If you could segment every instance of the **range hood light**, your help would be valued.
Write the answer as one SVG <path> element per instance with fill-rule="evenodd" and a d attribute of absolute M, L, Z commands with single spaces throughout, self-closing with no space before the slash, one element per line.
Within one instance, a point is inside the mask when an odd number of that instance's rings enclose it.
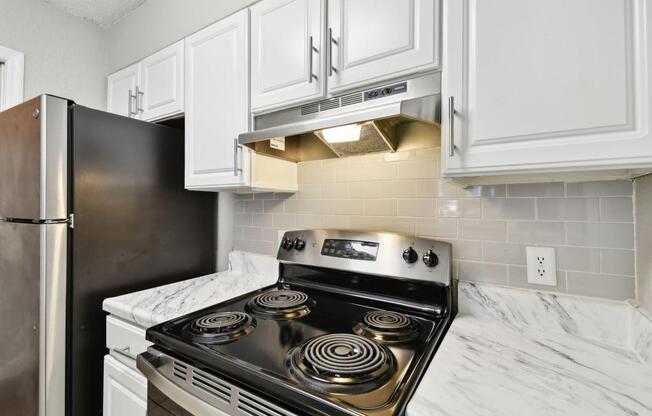
<path fill-rule="evenodd" d="M 329 143 L 338 143 L 359 141 L 362 124 L 349 124 L 351 125 L 346 125 L 322 130 L 321 132 L 323 139 Z"/>

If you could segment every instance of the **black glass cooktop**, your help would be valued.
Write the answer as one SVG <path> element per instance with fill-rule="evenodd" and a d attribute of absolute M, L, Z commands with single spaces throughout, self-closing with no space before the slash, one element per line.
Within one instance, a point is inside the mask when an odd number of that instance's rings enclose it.
<path fill-rule="evenodd" d="M 207 371 L 214 371 L 236 383 L 256 390 L 261 394 L 293 408 L 298 414 L 349 415 L 369 414 L 378 415 L 396 415 L 405 405 L 448 322 L 448 314 L 404 304 L 395 299 L 380 298 L 366 291 L 350 291 L 317 285 L 302 285 L 300 279 L 281 280 L 277 284 L 154 327 L 147 331 L 147 338 L 165 351 Z M 403 286 L 401 290 L 414 290 Z M 348 280 L 360 284 L 356 279 Z"/>

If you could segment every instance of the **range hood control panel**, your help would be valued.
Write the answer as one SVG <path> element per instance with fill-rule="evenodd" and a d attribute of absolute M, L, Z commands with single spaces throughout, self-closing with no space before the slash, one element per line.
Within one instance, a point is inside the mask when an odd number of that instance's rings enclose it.
<path fill-rule="evenodd" d="M 401 94 L 407 92 L 407 82 L 402 82 L 400 83 L 370 90 L 364 92 L 364 100 L 366 101 L 384 97 L 391 95 Z"/>

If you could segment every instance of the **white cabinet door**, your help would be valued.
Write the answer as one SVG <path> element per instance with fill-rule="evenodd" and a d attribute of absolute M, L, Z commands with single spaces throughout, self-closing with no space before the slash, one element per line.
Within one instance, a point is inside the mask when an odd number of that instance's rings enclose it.
<path fill-rule="evenodd" d="M 184 44 L 182 40 L 159 51 L 141 61 L 141 80 L 138 104 L 142 119 L 149 121 L 162 119 L 183 113 L 184 107 L 184 66 L 183 62 L 184 56 Z"/>
<path fill-rule="evenodd" d="M 448 176 L 478 176 L 488 174 L 503 174 L 651 166 L 652 162 L 652 136 L 649 130 L 652 79 L 648 59 L 652 54 L 649 24 L 652 20 L 652 10 L 644 0 L 491 0 L 450 0 L 445 3 L 442 133 L 444 174 Z M 449 104 L 449 97 L 454 97 L 454 113 Z M 453 126 L 448 121 L 452 112 Z M 455 147 L 451 157 L 451 142 Z"/>
<path fill-rule="evenodd" d="M 113 358 L 107 355 L 104 360 L 104 379 L 103 416 L 146 416 L 147 410 L 147 381 L 144 376 L 122 364 Z"/>
<path fill-rule="evenodd" d="M 438 69 L 440 65 L 440 0 L 330 0 L 328 14 L 329 34 L 332 50 L 332 67 L 328 81 L 330 92 L 353 88 L 415 73 Z"/>
<path fill-rule="evenodd" d="M 249 172 L 249 151 L 236 145 L 235 141 L 240 133 L 248 131 L 249 104 L 248 97 L 248 10 L 243 10 L 190 36 L 185 40 L 186 58 L 186 104 L 185 127 L 186 147 L 185 158 L 185 184 L 188 189 L 200 189 L 238 187 L 247 185 Z"/>
<path fill-rule="evenodd" d="M 108 76 L 107 95 L 107 111 L 116 114 L 129 117 L 133 117 L 138 115 L 136 107 L 136 89 L 140 84 L 140 64 L 135 64 Z"/>
<path fill-rule="evenodd" d="M 264 0 L 250 7 L 251 15 L 251 107 L 254 112 L 289 106 L 324 97 L 325 93 L 324 71 L 325 55 L 323 38 L 325 14 L 325 0 Z"/>

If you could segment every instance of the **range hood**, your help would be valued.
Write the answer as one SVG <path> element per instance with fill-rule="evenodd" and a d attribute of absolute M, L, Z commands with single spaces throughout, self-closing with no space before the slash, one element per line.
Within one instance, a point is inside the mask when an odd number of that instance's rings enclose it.
<path fill-rule="evenodd" d="M 441 100 L 440 89 L 441 82 L 440 73 L 433 73 L 356 92 L 332 97 L 324 100 L 253 117 L 253 131 L 239 135 L 239 143 L 248 146 L 257 152 L 297 162 L 380 152 L 395 152 L 401 144 L 400 126 L 406 123 L 423 123 L 434 126 L 439 124 Z M 429 137 L 423 147 L 434 146 L 435 137 Z"/>

